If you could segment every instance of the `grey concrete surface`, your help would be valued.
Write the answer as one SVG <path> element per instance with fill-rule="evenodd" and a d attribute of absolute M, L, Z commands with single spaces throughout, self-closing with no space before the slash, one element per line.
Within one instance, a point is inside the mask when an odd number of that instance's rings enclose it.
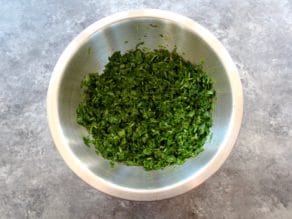
<path fill-rule="evenodd" d="M 292 218 L 292 2 L 288 0 L 261 1 L 247 0 L 198 1 L 176 0 L 167 1 L 155 0 L 104 1 L 94 0 L 87 1 L 79 0 L 37 0 L 33 1 L 23 0 L 0 0 L 0 218 L 163 218 L 167 219 L 176 218 Z M 243 83 L 245 102 L 244 116 L 241 132 L 235 147 L 225 164 L 213 177 L 197 188 L 183 195 L 172 199 L 154 202 L 135 202 L 116 199 L 95 190 L 79 179 L 65 164 L 55 148 L 47 126 L 45 101 L 48 84 L 54 66 L 61 52 L 74 36 L 91 23 L 107 15 L 120 11 L 134 8 L 156 8 L 170 10 L 190 17 L 206 27 L 220 39 L 229 51 L 237 64 Z"/>

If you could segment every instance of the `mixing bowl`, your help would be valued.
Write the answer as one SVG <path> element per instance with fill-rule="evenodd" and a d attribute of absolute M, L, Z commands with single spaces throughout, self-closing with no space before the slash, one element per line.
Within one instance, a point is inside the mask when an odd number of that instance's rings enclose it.
<path fill-rule="evenodd" d="M 192 20 L 180 15 L 165 11 L 150 10 L 138 10 L 119 13 L 105 18 L 89 26 L 76 37 L 67 47 L 59 59 L 54 69 L 49 86 L 47 98 L 47 107 L 49 127 L 56 146 L 68 166 L 82 179 L 95 188 L 110 195 L 131 200 L 156 200 L 168 198 L 178 195 L 190 190 L 203 182 L 214 173 L 221 166 L 228 156 L 236 140 L 240 127 L 242 116 L 243 102 L 241 82 L 236 68 L 229 54 L 219 41 L 207 30 Z M 86 130 L 76 123 L 76 109 L 80 101 L 80 83 L 85 74 L 93 72 L 102 71 L 104 66 L 108 61 L 108 57 L 115 51 L 124 52 L 135 47 L 139 42 L 144 42 L 144 46 L 153 49 L 163 46 L 171 50 L 176 47 L 178 53 L 191 62 L 196 63 L 203 61 L 205 70 L 214 81 L 217 94 L 216 105 L 213 115 L 214 121 L 212 128 L 213 137 L 204 146 L 205 150 L 196 157 L 189 159 L 184 165 L 172 166 L 156 171 L 146 171 L 142 168 L 119 164 L 112 168 L 108 161 L 96 155 L 94 151 L 84 145 L 82 137 L 86 135 Z"/>

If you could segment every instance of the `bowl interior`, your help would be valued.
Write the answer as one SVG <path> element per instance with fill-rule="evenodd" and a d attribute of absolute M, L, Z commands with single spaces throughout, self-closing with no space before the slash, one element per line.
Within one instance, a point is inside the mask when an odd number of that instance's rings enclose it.
<path fill-rule="evenodd" d="M 63 136 L 67 142 L 63 147 L 69 147 L 72 153 L 78 160 L 82 167 L 88 170 L 93 174 L 109 183 L 122 187 L 140 190 L 145 190 L 158 189 L 179 184 L 198 174 L 211 161 L 221 148 L 229 129 L 232 110 L 232 98 L 230 82 L 227 74 L 218 56 L 208 44 L 198 35 L 185 27 L 167 19 L 149 18 L 133 18 L 131 19 L 125 19 L 104 27 L 88 37 L 72 55 L 70 60 L 66 65 L 65 70 L 60 83 L 57 109 Z M 163 46 L 171 50 L 176 46 L 178 53 L 188 60 L 194 63 L 204 61 L 204 67 L 207 72 L 214 81 L 217 94 L 216 107 L 213 114 L 214 122 L 212 129 L 213 136 L 211 140 L 205 144 L 205 150 L 195 158 L 190 159 L 183 165 L 168 167 L 162 170 L 146 172 L 142 167 L 131 167 L 119 164 L 112 168 L 107 161 L 101 157 L 96 155 L 94 151 L 85 146 L 81 137 L 86 135 L 86 130 L 76 123 L 76 108 L 80 101 L 80 83 L 85 74 L 93 72 L 100 72 L 108 61 L 108 57 L 115 51 L 119 51 L 124 52 L 135 47 L 140 42 L 144 42 L 144 46 L 153 49 Z"/>

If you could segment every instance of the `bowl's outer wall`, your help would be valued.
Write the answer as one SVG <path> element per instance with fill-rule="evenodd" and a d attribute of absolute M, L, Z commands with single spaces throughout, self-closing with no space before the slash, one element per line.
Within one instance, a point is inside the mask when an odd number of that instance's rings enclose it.
<path fill-rule="evenodd" d="M 59 74 L 54 79 L 53 75 L 49 91 L 54 89 L 48 99 L 48 107 L 55 107 L 55 112 L 50 114 L 48 109 L 50 127 L 56 144 L 67 163 L 82 178 L 90 184 L 103 191 L 119 197 L 138 200 L 152 200 L 170 197 L 188 190 L 200 183 L 207 177 L 202 174 L 215 159 L 223 151 L 227 144 L 228 138 L 232 137 L 232 133 L 236 103 L 234 98 L 240 98 L 240 94 L 235 97 L 232 88 L 232 78 L 217 50 L 210 46 L 201 35 L 188 28 L 188 24 L 178 23 L 164 17 L 139 17 L 125 18 L 103 26 L 96 31 L 85 34 L 74 41 L 69 53 L 56 66 L 54 74 Z M 194 63 L 204 61 L 204 68 L 214 81 L 217 94 L 216 105 L 213 115 L 214 121 L 212 129 L 213 135 L 212 139 L 205 144 L 205 150 L 198 157 L 188 160 L 184 165 L 166 168 L 159 171 L 145 171 L 140 167 L 130 167 L 120 164 L 112 168 L 106 160 L 96 155 L 94 151 L 84 145 L 81 137 L 86 135 L 86 131 L 76 123 L 76 109 L 80 100 L 80 83 L 85 74 L 95 72 L 101 72 L 109 57 L 114 51 L 124 52 L 135 47 L 140 42 L 144 42 L 143 46 L 153 49 L 163 46 L 171 50 L 176 46 L 178 53 L 188 60 Z M 240 81 L 237 86 L 241 93 Z M 50 122 L 50 118 L 54 115 L 54 121 Z M 237 75 L 234 65 L 233 74 Z M 225 151 L 226 158 L 230 151 Z M 49 103 L 53 100 L 55 104 Z"/>

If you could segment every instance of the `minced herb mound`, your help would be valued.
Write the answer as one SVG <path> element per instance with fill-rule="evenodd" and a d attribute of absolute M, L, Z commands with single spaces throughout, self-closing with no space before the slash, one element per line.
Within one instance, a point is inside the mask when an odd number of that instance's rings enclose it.
<path fill-rule="evenodd" d="M 203 70 L 202 65 L 194 65 L 185 60 L 174 51 L 170 52 L 164 49 L 151 51 L 136 47 L 135 51 L 131 50 L 123 54 L 116 52 L 109 58 L 109 62 L 105 67 L 103 74 L 94 73 L 86 75 L 81 84 L 83 89 L 82 100 L 77 109 L 77 122 L 88 130 L 90 136 L 83 138 L 86 144 L 95 148 L 96 152 L 113 163 L 120 162 L 129 165 L 142 166 L 147 170 L 156 170 L 171 165 L 184 163 L 187 158 L 194 157 L 203 150 L 203 146 L 209 134 L 212 123 L 212 117 L 213 101 L 215 97 L 215 92 L 212 81 Z"/>

